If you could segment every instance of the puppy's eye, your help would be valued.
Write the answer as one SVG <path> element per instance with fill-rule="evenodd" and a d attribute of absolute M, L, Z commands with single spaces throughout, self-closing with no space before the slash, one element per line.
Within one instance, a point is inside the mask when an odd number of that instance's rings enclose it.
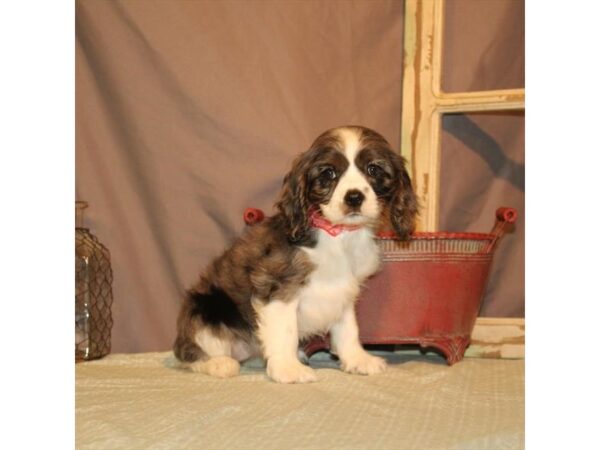
<path fill-rule="evenodd" d="M 336 172 L 331 168 L 326 168 L 321 172 L 320 176 L 328 180 L 335 180 L 337 176 Z"/>
<path fill-rule="evenodd" d="M 371 163 L 367 165 L 367 172 L 369 176 L 376 178 L 381 177 L 385 173 L 383 169 L 379 166 L 377 164 Z"/>

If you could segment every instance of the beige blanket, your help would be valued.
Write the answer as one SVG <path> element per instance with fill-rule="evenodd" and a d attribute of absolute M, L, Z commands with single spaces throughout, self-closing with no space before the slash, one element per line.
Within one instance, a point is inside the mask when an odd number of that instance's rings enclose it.
<path fill-rule="evenodd" d="M 78 449 L 277 449 L 408 449 L 413 450 L 436 449 L 524 449 L 524 360 L 467 359 L 449 368 L 439 356 L 398 353 L 382 353 L 391 365 L 385 373 L 371 377 L 344 374 L 325 352 L 311 357 L 311 366 L 318 368 L 319 382 L 305 385 L 279 385 L 268 380 L 259 360 L 244 364 L 240 377 L 222 380 L 173 368 L 172 353 L 112 354 L 102 360 L 76 364 L 76 444 Z"/>

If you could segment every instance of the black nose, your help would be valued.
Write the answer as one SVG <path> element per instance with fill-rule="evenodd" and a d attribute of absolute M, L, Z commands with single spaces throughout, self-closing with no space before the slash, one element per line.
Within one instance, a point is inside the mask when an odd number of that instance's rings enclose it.
<path fill-rule="evenodd" d="M 361 205 L 365 198 L 364 194 L 358 190 L 349 190 L 346 194 L 344 198 L 344 201 L 348 206 L 353 207 L 359 207 Z"/>

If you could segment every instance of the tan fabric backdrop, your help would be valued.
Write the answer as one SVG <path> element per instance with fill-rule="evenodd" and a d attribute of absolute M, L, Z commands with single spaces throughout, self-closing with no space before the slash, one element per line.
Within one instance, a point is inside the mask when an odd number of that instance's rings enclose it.
<path fill-rule="evenodd" d="M 173 342 L 176 315 L 183 290 L 192 283 L 203 266 L 222 251 L 243 228 L 242 213 L 246 206 L 258 206 L 269 213 L 289 162 L 323 130 L 342 124 L 362 124 L 380 131 L 396 148 L 400 139 L 403 8 L 402 1 L 213 2 L 209 1 L 123 1 L 79 0 L 76 5 L 76 194 L 90 203 L 85 222 L 111 251 L 114 275 L 113 352 L 168 350 Z M 523 298 L 494 295 L 485 299 L 497 315 L 522 311 Z M 492 226 L 487 219 L 481 228 Z"/>

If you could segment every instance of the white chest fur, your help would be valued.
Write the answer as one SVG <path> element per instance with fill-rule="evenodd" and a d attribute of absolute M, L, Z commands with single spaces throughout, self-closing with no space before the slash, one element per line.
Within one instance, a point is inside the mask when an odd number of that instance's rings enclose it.
<path fill-rule="evenodd" d="M 313 248 L 303 248 L 317 268 L 310 275 L 308 282 L 299 292 L 298 315 L 298 329 L 299 339 L 316 334 L 326 333 L 334 322 L 339 320 L 344 309 L 348 304 L 356 300 L 362 283 L 365 279 L 377 271 L 380 263 L 379 249 L 373 238 L 372 231 L 366 228 L 354 231 L 346 231 L 334 237 L 322 230 L 318 230 L 318 244 Z"/>

